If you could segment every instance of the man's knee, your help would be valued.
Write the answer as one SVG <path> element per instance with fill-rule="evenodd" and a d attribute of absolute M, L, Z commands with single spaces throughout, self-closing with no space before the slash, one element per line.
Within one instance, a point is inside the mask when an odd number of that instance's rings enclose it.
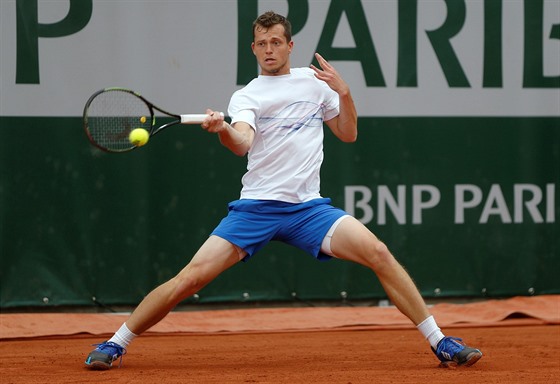
<path fill-rule="evenodd" d="M 201 290 L 208 282 L 203 279 L 200 274 L 196 272 L 196 267 L 195 268 L 188 266 L 182 270 L 179 274 L 172 278 L 171 282 L 174 287 L 174 296 L 176 300 L 181 301 L 191 296 Z"/>
<path fill-rule="evenodd" d="M 395 261 L 394 257 L 389 250 L 386 244 L 376 238 L 375 240 L 371 240 L 371 243 L 368 247 L 369 251 L 368 260 L 371 268 L 377 271 L 391 266 Z"/>

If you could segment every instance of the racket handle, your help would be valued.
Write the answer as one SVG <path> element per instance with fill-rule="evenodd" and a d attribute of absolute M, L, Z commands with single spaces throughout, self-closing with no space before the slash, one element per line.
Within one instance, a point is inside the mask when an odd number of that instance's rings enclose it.
<path fill-rule="evenodd" d="M 180 115 L 181 119 L 181 124 L 201 124 L 208 115 L 206 114 L 183 114 L 185 115 Z M 224 116 L 223 112 L 220 112 L 221 115 Z"/>

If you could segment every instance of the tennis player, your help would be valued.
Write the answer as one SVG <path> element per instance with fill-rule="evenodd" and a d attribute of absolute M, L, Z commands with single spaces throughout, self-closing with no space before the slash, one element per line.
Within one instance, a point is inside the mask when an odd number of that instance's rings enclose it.
<path fill-rule="evenodd" d="M 225 270 L 242 260 L 248 260 L 270 241 L 278 240 L 300 248 L 321 261 L 334 257 L 355 262 L 371 269 L 380 281 L 392 303 L 416 325 L 444 366 L 470 366 L 479 360 L 483 354 L 478 350 L 467 346 L 458 338 L 444 336 L 412 280 L 383 243 L 359 221 L 331 204 L 331 200 L 320 195 L 320 169 L 323 159 L 323 121 L 342 142 L 354 142 L 357 138 L 357 114 L 349 87 L 335 69 L 321 55 L 315 54 L 320 67 L 290 68 L 290 57 L 293 47 L 290 22 L 284 17 L 273 12 L 265 12 L 253 22 L 252 50 L 261 69 L 260 76 L 233 94 L 228 108 L 231 124 L 226 123 L 219 111 L 207 110 L 209 117 L 201 124 L 204 130 L 218 135 L 220 142 L 235 154 L 248 157 L 248 169 L 243 178 L 240 199 L 229 203 L 229 213 L 219 224 L 187 265 L 174 277 L 149 293 L 111 339 L 99 344 L 87 357 L 85 364 L 92 369 L 107 369 L 126 353 L 126 348 L 133 339 L 160 321 L 180 302 L 196 293 Z"/>

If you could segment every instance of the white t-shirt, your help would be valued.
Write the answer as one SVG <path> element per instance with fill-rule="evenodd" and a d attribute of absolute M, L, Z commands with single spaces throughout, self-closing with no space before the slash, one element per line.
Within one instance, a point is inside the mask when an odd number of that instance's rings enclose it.
<path fill-rule="evenodd" d="M 339 101 L 338 94 L 328 87 L 326 83 L 316 78 L 311 68 L 292 68 L 290 74 L 278 76 L 260 76 L 233 94 L 228 109 L 232 124 L 240 121 L 248 123 L 255 131 L 255 138 L 249 151 L 247 171 L 242 179 L 241 199 L 275 200 L 293 203 L 299 203 L 320 197 L 320 169 L 323 159 L 323 121 L 327 121 L 339 115 Z"/>

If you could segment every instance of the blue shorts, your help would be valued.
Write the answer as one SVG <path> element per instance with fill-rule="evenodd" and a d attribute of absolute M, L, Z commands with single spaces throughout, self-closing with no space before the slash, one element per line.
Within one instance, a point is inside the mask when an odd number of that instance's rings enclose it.
<path fill-rule="evenodd" d="M 332 257 L 321 252 L 321 244 L 330 227 L 341 217 L 348 214 L 344 211 L 332 206 L 330 198 L 320 198 L 299 204 L 275 201 L 242 199 L 234 201 L 228 204 L 229 213 L 214 230 L 212 234 L 220 237 L 243 249 L 247 254 L 244 260 L 248 259 L 269 242 L 273 240 L 281 241 L 301 249 L 310 254 L 319 260 L 328 260 Z"/>

